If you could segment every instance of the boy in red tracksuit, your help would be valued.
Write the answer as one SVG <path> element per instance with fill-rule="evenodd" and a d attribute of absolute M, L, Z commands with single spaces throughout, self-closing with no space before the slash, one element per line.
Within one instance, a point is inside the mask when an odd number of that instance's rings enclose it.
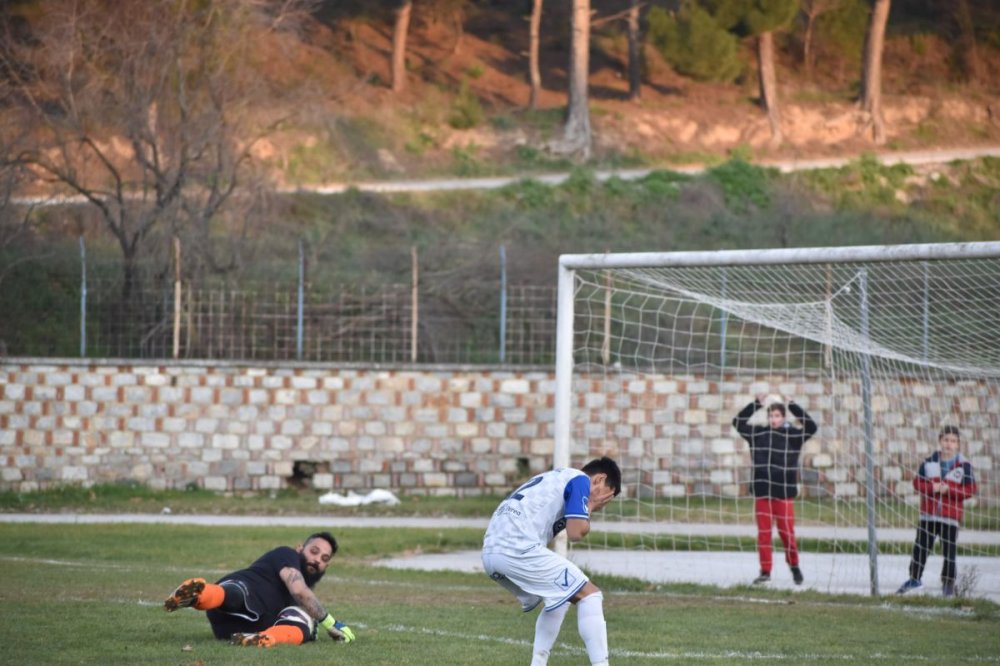
<path fill-rule="evenodd" d="M 960 439 L 959 429 L 955 426 L 943 426 L 939 436 L 939 450 L 923 461 L 913 482 L 914 487 L 920 496 L 920 515 L 914 547 L 909 569 L 910 578 L 896 591 L 900 595 L 923 586 L 921 580 L 928 554 L 932 551 L 936 537 L 940 537 L 944 559 L 942 571 L 942 592 L 945 597 L 951 597 L 955 595 L 957 536 L 963 513 L 964 501 L 978 492 L 971 464 L 958 450 Z"/>
<path fill-rule="evenodd" d="M 794 500 L 798 491 L 797 483 L 800 452 L 805 442 L 817 432 L 817 424 L 801 407 L 792 401 L 788 401 L 787 410 L 802 423 L 802 428 L 796 427 L 787 420 L 785 404 L 779 403 L 767 404 L 768 426 L 751 425 L 748 420 L 763 406 L 767 394 L 761 394 L 737 414 L 732 423 L 738 432 L 750 445 L 753 464 L 753 494 L 755 498 L 755 512 L 758 534 L 758 551 L 760 563 L 760 574 L 752 583 L 761 584 L 769 582 L 773 563 L 772 524 L 776 525 L 795 584 L 800 585 L 804 579 L 800 566 L 794 531 Z"/>

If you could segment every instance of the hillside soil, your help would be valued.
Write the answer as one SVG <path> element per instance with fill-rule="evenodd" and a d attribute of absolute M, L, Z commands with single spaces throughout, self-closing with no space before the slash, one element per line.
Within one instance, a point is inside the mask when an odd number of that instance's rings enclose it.
<path fill-rule="evenodd" d="M 550 169 L 560 165 L 544 148 L 561 130 L 569 54 L 555 27 L 543 25 L 541 64 L 543 86 L 538 110 L 527 110 L 527 24 L 505 13 L 484 11 L 466 18 L 460 31 L 456 22 L 415 14 L 407 49 L 407 90 L 397 94 L 389 89 L 392 24 L 347 17 L 317 23 L 309 35 L 294 44 L 261 44 L 293 58 L 269 58 L 269 78 L 295 80 L 305 61 L 319 79 L 315 104 L 301 110 L 296 124 L 261 141 L 256 154 L 271 166 L 280 185 L 369 178 L 418 177 L 441 174 L 476 175 Z M 948 44 L 928 36 L 917 50 L 910 39 L 889 39 L 885 56 L 884 113 L 888 135 L 887 144 L 877 147 L 862 126 L 856 98 L 860 67 L 836 61 L 805 76 L 792 45 L 780 52 L 778 75 L 785 142 L 773 146 L 767 119 L 758 101 L 756 73 L 750 68 L 738 85 L 699 83 L 676 74 L 651 47 L 645 50 L 641 100 L 628 100 L 626 41 L 614 25 L 594 31 L 589 92 L 597 166 L 692 164 L 716 161 L 738 151 L 757 159 L 801 159 L 885 151 L 1000 145 L 1000 86 L 995 80 L 973 84 L 954 81 L 947 64 Z M 457 93 L 465 85 L 474 94 L 473 127 L 455 129 L 454 115 L 470 106 Z M 1000 53 L 984 49 L 990 71 L 1000 71 Z M 752 44 L 746 43 L 745 62 L 753 63 Z"/>

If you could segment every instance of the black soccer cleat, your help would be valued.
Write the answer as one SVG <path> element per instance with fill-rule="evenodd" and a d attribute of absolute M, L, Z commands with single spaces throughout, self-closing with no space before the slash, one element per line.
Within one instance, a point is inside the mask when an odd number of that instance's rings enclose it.
<path fill-rule="evenodd" d="M 233 645 L 248 647 L 271 647 L 275 644 L 273 638 L 265 634 L 259 633 L 234 633 L 231 637 L 230 643 Z"/>
<path fill-rule="evenodd" d="M 762 572 L 759 576 L 752 581 L 752 585 L 759 585 L 768 583 L 771 581 L 771 577 L 769 573 L 764 573 Z"/>
<path fill-rule="evenodd" d="M 801 585 L 804 581 L 804 577 L 801 570 L 797 565 L 790 567 L 793 578 L 794 583 L 797 585 Z"/>
<path fill-rule="evenodd" d="M 201 578 L 193 578 L 185 581 L 177 587 L 173 594 L 164 601 L 164 609 L 168 612 L 172 612 L 180 608 L 189 607 L 195 603 L 206 585 L 206 581 Z"/>

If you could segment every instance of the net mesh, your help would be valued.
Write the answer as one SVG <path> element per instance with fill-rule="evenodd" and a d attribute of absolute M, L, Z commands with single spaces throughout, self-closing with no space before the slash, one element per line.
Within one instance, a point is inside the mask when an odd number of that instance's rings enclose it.
<path fill-rule="evenodd" d="M 657 552 L 741 553 L 745 556 L 721 561 L 728 577 L 700 568 L 678 575 L 695 582 L 748 582 L 757 572 L 750 452 L 732 425 L 733 416 L 760 393 L 769 395 L 768 402 L 795 400 L 817 421 L 820 430 L 801 450 L 796 529 L 805 569 L 814 563 L 811 587 L 833 591 L 868 591 L 877 580 L 883 592 L 905 580 L 919 512 L 912 481 L 921 462 L 937 448 L 940 427 L 953 424 L 962 430 L 960 451 L 972 462 L 979 490 L 967 503 L 959 541 L 960 588 L 970 596 L 983 592 L 1000 552 L 1000 490 L 994 480 L 1000 460 L 1000 360 L 1000 257 L 991 259 L 651 267 L 575 271 L 571 457 L 574 463 L 605 452 L 619 459 L 625 478 L 623 498 L 606 508 L 585 548 L 614 549 L 619 563 L 630 553 Z M 868 523 L 875 527 L 880 575 L 870 570 Z M 938 550 L 928 562 L 928 580 L 938 577 Z M 783 547 L 775 540 L 775 572 L 781 569 Z M 873 475 L 867 479 L 866 443 L 870 441 Z M 752 422 L 765 425 L 766 410 L 759 411 Z M 669 558 L 654 561 L 651 566 L 669 566 Z"/>

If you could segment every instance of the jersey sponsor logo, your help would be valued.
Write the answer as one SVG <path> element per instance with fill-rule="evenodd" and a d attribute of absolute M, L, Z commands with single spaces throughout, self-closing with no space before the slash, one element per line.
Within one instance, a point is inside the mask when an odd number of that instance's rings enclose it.
<path fill-rule="evenodd" d="M 505 503 L 500 506 L 497 510 L 495 515 L 501 515 L 510 514 L 518 517 L 522 515 L 521 511 Z"/>

